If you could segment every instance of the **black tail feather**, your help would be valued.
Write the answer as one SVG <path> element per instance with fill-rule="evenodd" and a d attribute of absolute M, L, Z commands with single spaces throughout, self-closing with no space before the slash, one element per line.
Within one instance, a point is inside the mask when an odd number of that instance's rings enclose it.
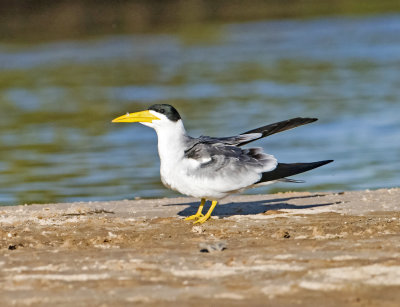
<path fill-rule="evenodd" d="M 258 138 L 238 144 L 241 146 L 261 138 L 263 138 L 276 133 L 284 131 L 303 125 L 317 121 L 317 118 L 304 118 L 299 117 L 291 119 L 275 123 L 251 130 L 241 134 L 245 134 L 260 133 L 263 135 Z"/>
<path fill-rule="evenodd" d="M 292 163 L 288 164 L 284 163 L 278 163 L 277 167 L 273 171 L 263 173 L 261 179 L 257 183 L 265 182 L 269 181 L 273 181 L 292 176 L 301 173 L 305 172 L 324 165 L 333 162 L 333 160 L 325 160 L 323 161 L 314 162 L 308 163 Z"/>

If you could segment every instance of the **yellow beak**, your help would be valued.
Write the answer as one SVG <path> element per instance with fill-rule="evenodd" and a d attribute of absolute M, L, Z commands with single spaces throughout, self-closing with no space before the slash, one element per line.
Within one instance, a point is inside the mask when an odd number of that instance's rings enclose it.
<path fill-rule="evenodd" d="M 147 110 L 143 111 L 134 113 L 127 113 L 127 114 L 114 119 L 115 120 L 112 120 L 113 123 L 118 122 L 150 122 L 150 123 L 154 120 L 159 120 L 161 119 L 155 116 Z"/>

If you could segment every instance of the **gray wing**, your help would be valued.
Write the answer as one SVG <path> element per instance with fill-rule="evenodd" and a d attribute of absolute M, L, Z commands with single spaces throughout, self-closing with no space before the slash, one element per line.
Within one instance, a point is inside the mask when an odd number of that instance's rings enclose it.
<path fill-rule="evenodd" d="M 303 125 L 314 122 L 318 119 L 314 118 L 306 118 L 298 117 L 287 120 L 271 124 L 254 129 L 241 134 L 237 136 L 217 138 L 202 136 L 198 138 L 204 142 L 211 143 L 216 143 L 220 142 L 228 145 L 241 146 L 262 138 L 297 127 Z"/>
<path fill-rule="evenodd" d="M 199 162 L 199 166 L 196 172 L 200 175 L 209 175 L 212 171 L 217 176 L 241 176 L 250 173 L 256 173 L 261 175 L 262 172 L 269 171 L 275 168 L 277 163 L 274 157 L 263 152 L 262 148 L 254 148 L 244 149 L 228 144 L 220 139 L 204 137 L 199 137 L 201 138 L 191 140 L 192 142 L 185 152 L 185 158 L 193 159 Z"/>

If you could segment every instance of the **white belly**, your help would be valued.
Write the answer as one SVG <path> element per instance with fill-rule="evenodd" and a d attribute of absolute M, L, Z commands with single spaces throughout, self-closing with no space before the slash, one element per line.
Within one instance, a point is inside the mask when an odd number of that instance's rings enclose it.
<path fill-rule="evenodd" d="M 160 172 L 162 181 L 165 186 L 182 194 L 198 198 L 205 198 L 211 200 L 219 200 L 233 193 L 235 193 L 250 187 L 255 182 L 259 180 L 260 175 L 255 173 L 251 175 L 247 174 L 245 178 L 225 178 L 217 173 L 206 177 L 204 176 L 197 176 L 195 170 L 197 161 L 190 159 L 183 159 L 178 163 L 166 165 L 161 162 L 161 167 Z"/>

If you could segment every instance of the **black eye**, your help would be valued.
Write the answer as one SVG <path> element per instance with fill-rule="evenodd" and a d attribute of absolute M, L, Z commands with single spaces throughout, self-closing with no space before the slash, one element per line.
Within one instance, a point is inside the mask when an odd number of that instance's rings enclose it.
<path fill-rule="evenodd" d="M 160 109 L 159 112 L 160 113 L 164 114 L 165 112 L 165 110 L 164 109 Z"/>

